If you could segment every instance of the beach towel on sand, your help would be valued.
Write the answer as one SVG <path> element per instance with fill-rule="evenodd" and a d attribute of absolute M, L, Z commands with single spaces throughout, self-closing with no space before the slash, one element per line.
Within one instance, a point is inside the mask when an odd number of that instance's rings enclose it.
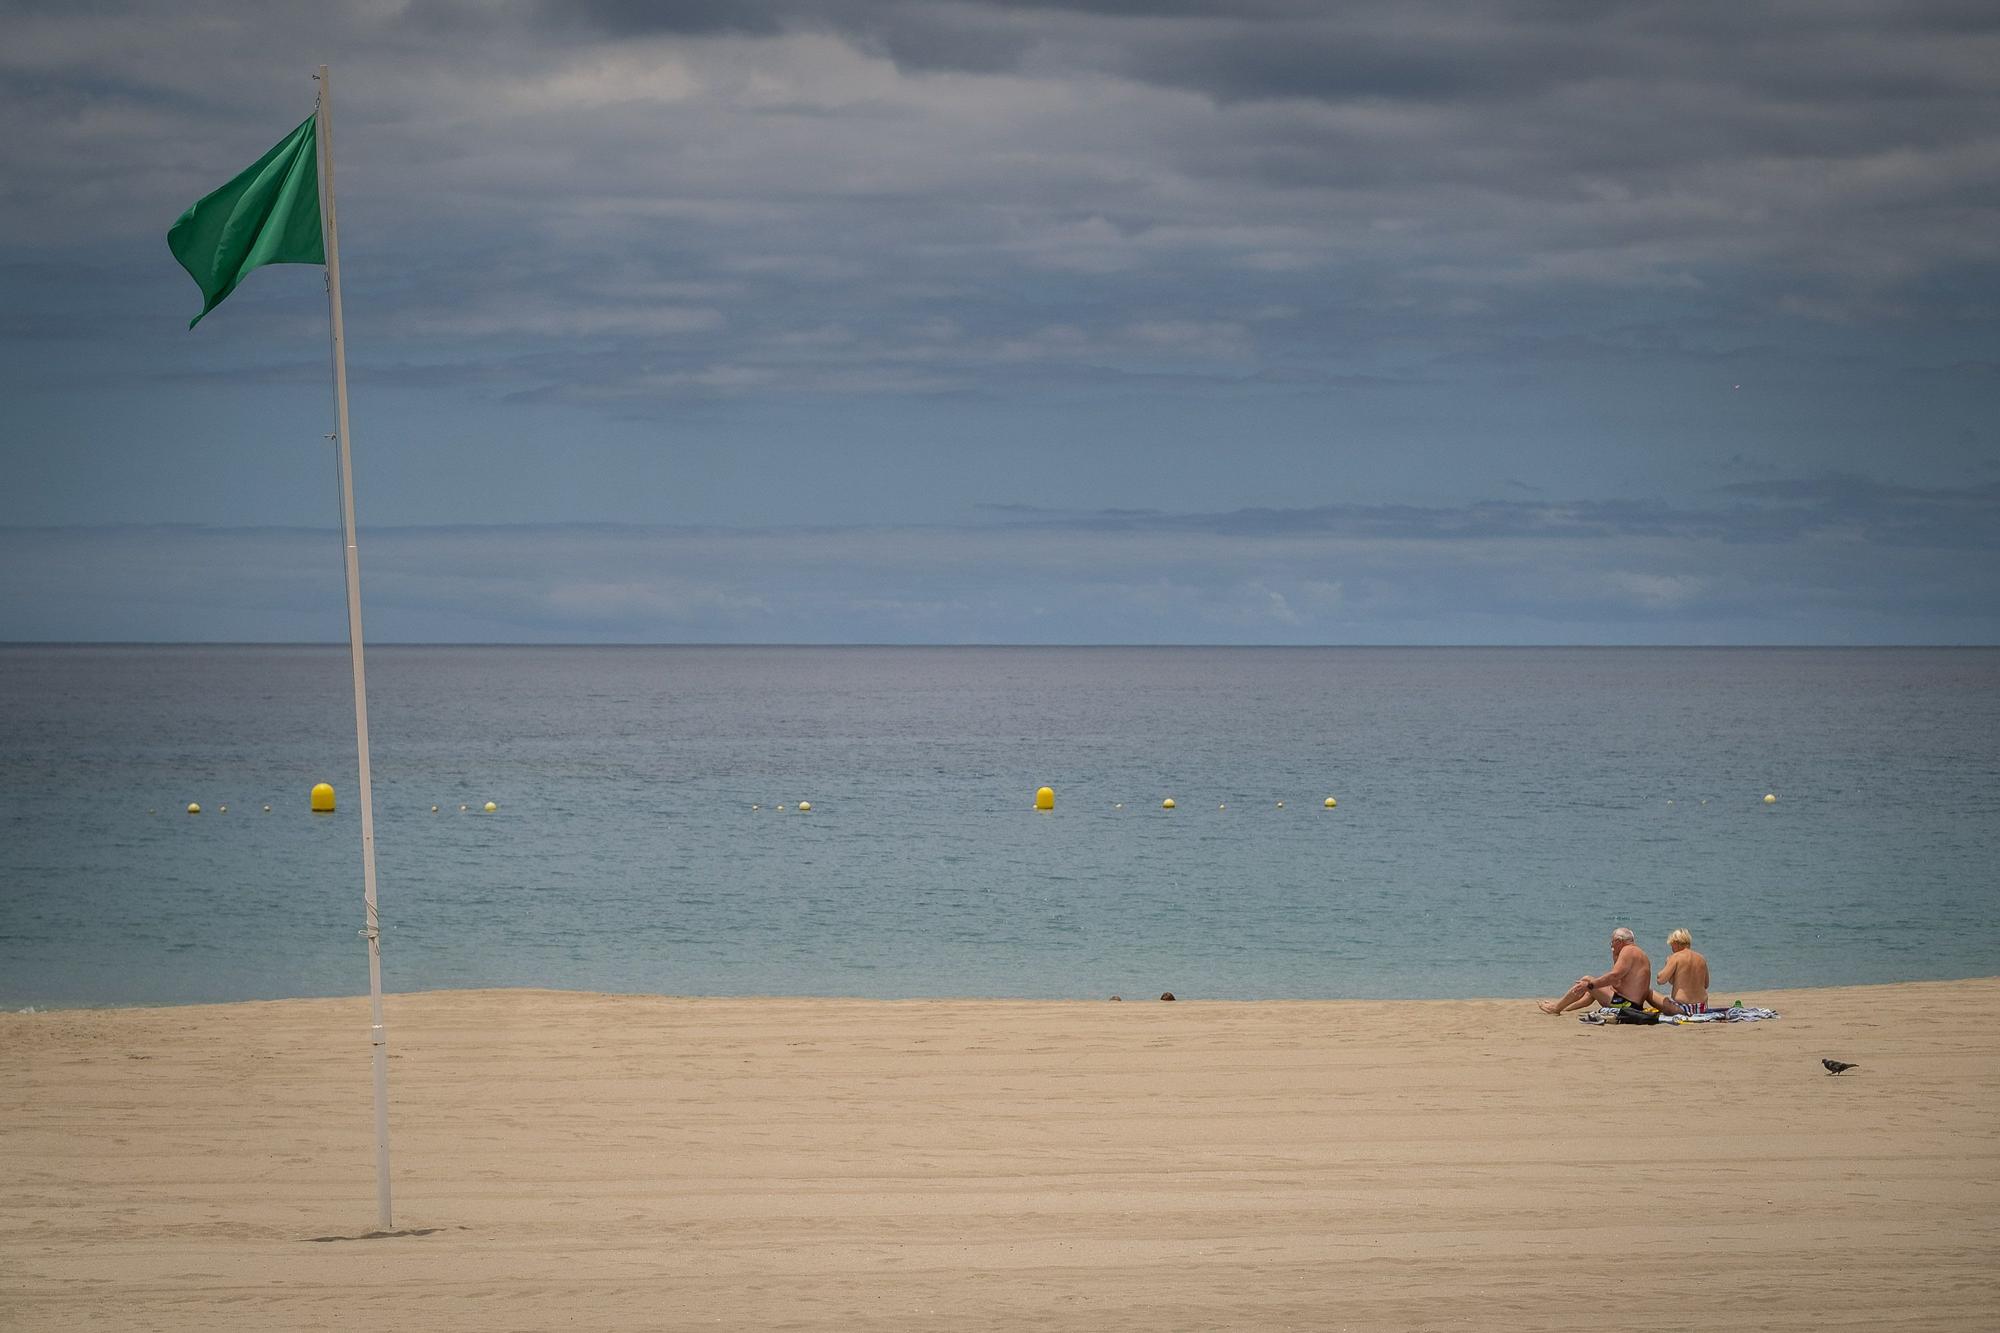
<path fill-rule="evenodd" d="M 1677 1026 L 1703 1023 L 1760 1021 L 1780 1017 L 1776 1010 L 1753 1006 L 1734 1006 L 1726 1010 L 1693 1015 L 1659 1015 L 1656 1026 Z M 1600 1008 L 1581 1015 L 1579 1021 L 1597 1025 L 1618 1023 L 1617 1011 Z"/>

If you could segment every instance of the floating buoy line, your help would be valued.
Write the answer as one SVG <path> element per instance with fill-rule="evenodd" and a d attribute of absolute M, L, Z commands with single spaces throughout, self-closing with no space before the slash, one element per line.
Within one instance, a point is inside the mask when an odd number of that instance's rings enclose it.
<path fill-rule="evenodd" d="M 308 809 L 315 814 L 334 814 L 337 808 L 337 795 L 331 784 L 323 782 L 313 785 L 308 794 Z M 1042 785 L 1035 789 L 1030 806 L 1036 813 L 1052 813 L 1056 807 L 1056 791 L 1052 786 Z M 779 812 L 810 813 L 815 808 L 810 800 L 800 800 L 794 803 L 778 803 L 767 808 Z M 493 814 L 499 812 L 497 801 L 488 800 L 476 807 L 467 803 L 458 804 L 458 812 Z M 1756 802 L 1765 807 L 1777 805 L 1779 798 L 1775 792 L 1766 792 Z M 1159 809 L 1173 811 L 1179 807 L 1178 799 L 1170 795 L 1162 798 Z M 1326 795 L 1321 802 L 1321 809 L 1329 811 L 1336 810 L 1340 804 L 1334 795 Z M 200 802 L 187 802 L 185 810 L 189 816 L 201 816 L 204 808 Z M 762 801 L 750 804 L 750 811 L 761 813 L 768 807 Z M 1112 811 L 1124 811 L 1126 802 L 1118 801 L 1111 804 Z M 226 814 L 229 808 L 227 804 L 218 804 L 215 813 Z M 442 806 L 434 803 L 428 807 L 431 814 L 439 814 Z M 1218 802 L 1218 813 L 1227 812 L 1229 807 L 1227 802 Z M 1286 808 L 1285 800 L 1276 800 L 1274 808 L 1281 811 Z M 270 813 L 274 807 L 266 802 L 260 807 L 264 813 Z M 1676 805 L 1676 798 L 1666 798 L 1666 805 Z M 1710 804 L 1709 798 L 1700 798 L 1700 805 Z M 147 810 L 149 816 L 158 813 L 155 807 Z"/>

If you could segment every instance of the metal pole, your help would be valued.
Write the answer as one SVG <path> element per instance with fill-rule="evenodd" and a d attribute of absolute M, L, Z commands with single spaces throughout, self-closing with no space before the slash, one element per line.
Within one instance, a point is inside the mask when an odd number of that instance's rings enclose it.
<path fill-rule="evenodd" d="M 369 958 L 379 1227 L 386 1232 L 392 1227 L 387 1094 L 387 1050 L 383 1008 L 369 745 L 360 598 L 360 582 L 349 434 L 349 417 L 335 202 L 328 66 L 319 66 L 316 134 L 336 404 L 337 448 L 345 547 L 345 568 L 359 766 L 359 790 L 363 855 L 365 926 L 360 933 L 366 939 Z"/>

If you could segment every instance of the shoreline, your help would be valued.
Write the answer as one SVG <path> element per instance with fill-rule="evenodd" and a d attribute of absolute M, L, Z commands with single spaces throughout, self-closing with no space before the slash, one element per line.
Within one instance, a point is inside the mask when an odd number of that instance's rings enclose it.
<path fill-rule="evenodd" d="M 366 997 L 0 1014 L 0 1174 L 0 1325 L 78 1329 L 256 1329 L 348 1326 L 877 1329 L 1599 1327 L 1614 1301 L 1661 1328 L 1991 1327 L 2000 1302 L 2000 978 L 1751 992 L 1781 1019 L 1683 1028 L 1595 1026 L 1536 1013 L 1529 999 L 1268 1001 L 908 1000 L 633 996 L 517 989 L 387 995 L 395 1232 L 376 1237 Z M 1859 1066 L 1830 1077 L 1823 1056 Z"/>
<path fill-rule="evenodd" d="M 615 999 L 702 1002 L 873 1004 L 1095 1005 L 1114 1001 L 1112 996 L 1080 997 L 1044 997 L 988 995 L 938 995 L 883 997 L 845 994 L 732 993 L 721 994 L 598 990 L 549 986 L 496 985 L 384 991 L 385 1001 L 424 996 L 537 994 Z M 0 1007 L 0 1018 L 85 1013 L 161 1012 L 208 1008 L 367 1000 L 366 991 L 337 994 L 260 997 L 238 999 L 62 1005 L 32 1004 Z M 1275 997 L 1253 998 L 1210 997 L 1176 992 L 1176 1003 L 1218 1005 L 1422 1005 L 1536 1003 L 1560 992 L 1528 996 L 1406 997 Z M 1971 975 L 1818 986 L 1742 987 L 1727 994 L 1768 1005 L 1772 997 L 2000 981 L 2000 973 L 1976 973 Z M 1121 1003 L 1162 1003 L 1151 993 L 1118 997 Z"/>

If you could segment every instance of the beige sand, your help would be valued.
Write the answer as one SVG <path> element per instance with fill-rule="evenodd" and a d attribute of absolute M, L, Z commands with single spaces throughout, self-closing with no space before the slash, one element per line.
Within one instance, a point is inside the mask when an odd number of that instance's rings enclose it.
<path fill-rule="evenodd" d="M 0 1016 L 0 1327 L 25 1329 L 1228 1328 L 1996 1328 L 2000 1319 L 2000 980 L 1760 994 L 1785 1017 L 1755 1026 L 1602 1029 L 1540 1015 L 1525 1001 L 1411 1003 L 903 1002 L 678 999 L 513 991 L 395 995 L 389 1010 L 398 1235 L 370 1239 L 375 1207 L 364 1000 Z M 1860 1064 L 1838 1079 L 1821 1071 L 1823 1054 Z"/>

